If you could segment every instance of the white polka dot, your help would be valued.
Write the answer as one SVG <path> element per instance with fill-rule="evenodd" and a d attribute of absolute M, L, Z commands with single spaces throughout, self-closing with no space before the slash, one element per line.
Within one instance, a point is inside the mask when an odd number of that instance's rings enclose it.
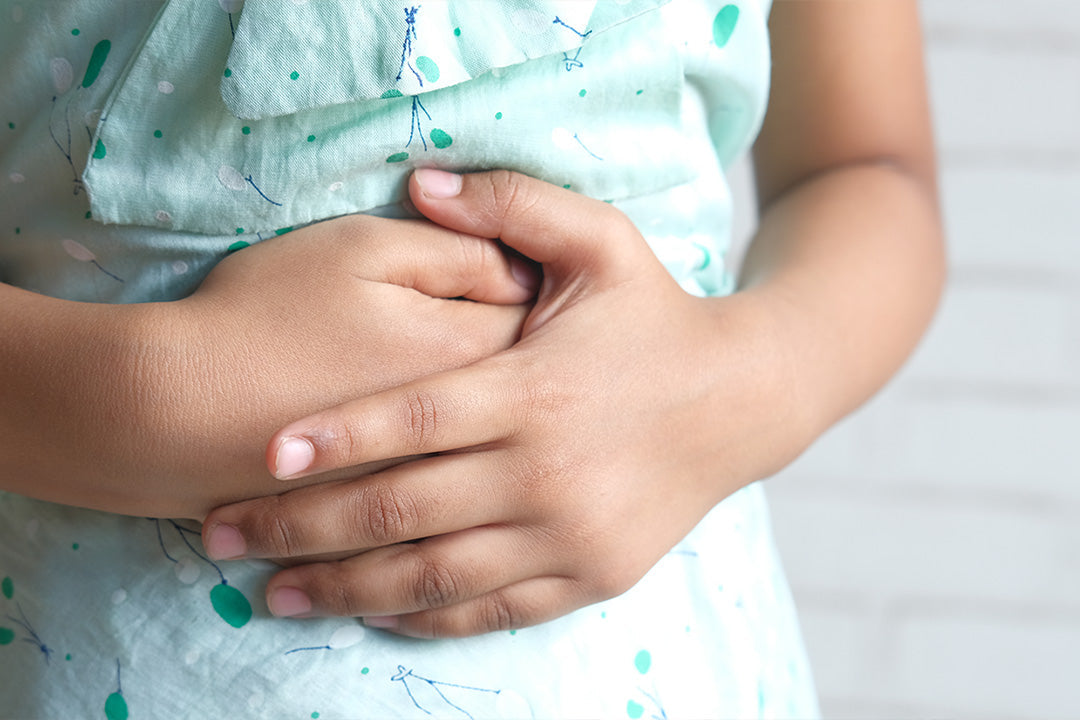
<path fill-rule="evenodd" d="M 184 663 L 187 665 L 192 665 L 196 663 L 200 659 L 201 653 L 197 649 L 192 649 L 187 652 L 184 657 Z"/>
<path fill-rule="evenodd" d="M 112 593 L 111 600 L 114 605 L 118 605 L 123 603 L 127 598 L 127 593 L 125 589 L 121 588 Z"/>
<path fill-rule="evenodd" d="M 265 701 L 265 697 L 262 692 L 256 690 L 248 699 L 248 706 L 252 709 L 257 709 L 261 708 Z"/>
<path fill-rule="evenodd" d="M 173 220 L 171 214 L 164 210 L 158 210 L 153 214 L 156 220 L 162 223 L 169 223 Z"/>
<path fill-rule="evenodd" d="M 177 275 L 182 275 L 186 274 L 189 270 L 189 264 L 183 261 L 175 261 L 171 266 L 173 273 Z"/>
<path fill-rule="evenodd" d="M 365 632 L 365 628 L 358 624 L 354 624 L 341 627 L 334 631 L 327 645 L 333 650 L 337 650 L 349 647 L 358 643 L 364 638 Z"/>
<path fill-rule="evenodd" d="M 201 571 L 200 566 L 193 560 L 189 558 L 184 558 L 174 565 L 174 571 L 177 577 L 182 583 L 190 585 L 197 581 Z"/>
<path fill-rule="evenodd" d="M 55 89 L 58 94 L 64 93 L 71 87 L 73 80 L 73 68 L 68 60 L 60 57 L 50 59 L 50 69 Z"/>
<path fill-rule="evenodd" d="M 40 526 L 39 520 L 35 519 L 31 519 L 26 523 L 25 530 L 26 535 L 30 540 L 34 539 L 37 533 Z"/>
<path fill-rule="evenodd" d="M 100 109 L 93 109 L 85 113 L 84 117 L 84 121 L 90 130 L 95 130 L 101 118 L 102 110 Z"/>
<path fill-rule="evenodd" d="M 16 23 L 21 23 L 25 16 L 23 5 L 17 4 L 12 7 L 11 17 L 12 15 L 12 20 Z"/>
<path fill-rule="evenodd" d="M 26 179 L 25 176 L 18 172 L 14 172 L 9 175 L 9 179 L 12 183 L 19 184 L 23 183 Z"/>
<path fill-rule="evenodd" d="M 157 88 L 160 93 L 168 95 L 173 93 L 175 89 L 174 85 L 168 81 L 163 80 L 158 82 Z"/>
<path fill-rule="evenodd" d="M 500 718 L 530 718 L 534 716 L 531 707 L 525 698 L 513 690 L 507 690 L 503 689 L 499 694 L 496 700 L 496 712 Z"/>
<path fill-rule="evenodd" d="M 344 183 L 340 181 L 333 182 L 328 188 L 330 192 L 335 192 L 339 190 L 343 187 Z"/>
<path fill-rule="evenodd" d="M 560 149 L 569 149 L 574 147 L 576 143 L 573 134 L 565 128 L 557 127 L 552 130 L 551 135 L 553 144 Z"/>
<path fill-rule="evenodd" d="M 238 170 L 231 166 L 223 165 L 218 169 L 218 178 L 220 183 L 225 187 L 231 190 L 238 191 L 246 189 L 246 182 L 244 178 Z"/>
<path fill-rule="evenodd" d="M 533 36 L 540 35 L 550 30 L 552 23 L 550 18 L 540 11 L 531 9 L 521 9 L 514 12 L 511 18 L 511 22 L 518 31 L 525 35 L 529 35 Z"/>
<path fill-rule="evenodd" d="M 61 242 L 63 248 L 68 255 L 77 260 L 84 262 L 92 262 L 96 260 L 94 253 L 80 243 L 70 238 L 64 238 Z"/>

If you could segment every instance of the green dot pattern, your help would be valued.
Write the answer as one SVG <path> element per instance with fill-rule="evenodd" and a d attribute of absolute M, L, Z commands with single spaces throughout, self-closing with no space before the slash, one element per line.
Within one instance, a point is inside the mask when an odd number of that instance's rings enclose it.
<path fill-rule="evenodd" d="M 307 136 L 307 142 L 313 142 L 316 140 L 316 136 L 312 134 Z"/>
<path fill-rule="evenodd" d="M 409 152 L 400 152 L 390 155 L 385 162 L 390 163 L 399 163 L 404 161 L 409 158 Z"/>
<path fill-rule="evenodd" d="M 297 71 L 292 71 L 290 74 L 290 79 L 295 80 L 299 79 L 300 75 Z"/>
<path fill-rule="evenodd" d="M 419 70 L 424 76 L 427 81 L 432 83 L 437 82 L 441 75 L 438 65 L 429 57 L 425 56 L 421 56 L 416 59 L 416 65 Z"/>
<path fill-rule="evenodd" d="M 226 67 L 224 70 L 223 75 L 226 78 L 232 77 L 232 73 L 231 68 Z"/>
<path fill-rule="evenodd" d="M 501 112 L 496 112 L 495 117 L 496 120 L 501 120 L 503 117 L 503 113 Z"/>
<path fill-rule="evenodd" d="M 214 611 L 227 623 L 234 628 L 242 628 L 252 617 L 252 608 L 249 602 L 242 592 L 229 585 L 223 583 L 214 586 L 209 594 Z"/>
<path fill-rule="evenodd" d="M 243 126 L 241 129 L 242 134 L 247 135 L 251 134 L 251 128 L 248 126 Z"/>
<path fill-rule="evenodd" d="M 120 692 L 114 692 L 107 697 L 104 709 L 107 720 L 126 720 L 129 716 L 129 712 L 127 704 Z"/>
<path fill-rule="evenodd" d="M 77 28 L 73 28 L 71 31 L 71 35 L 75 36 L 79 36 L 81 31 Z"/>
<path fill-rule="evenodd" d="M 443 130 L 435 127 L 430 134 L 430 138 L 435 146 L 440 149 L 444 149 L 450 146 L 453 141 L 451 136 Z"/>
<path fill-rule="evenodd" d="M 714 18 L 712 30 L 714 43 L 721 48 L 725 47 L 728 43 L 734 32 L 739 18 L 740 12 L 738 6 L 729 4 L 723 7 Z"/>
<path fill-rule="evenodd" d="M 156 138 L 162 138 L 163 134 L 161 130 L 155 130 L 152 135 Z"/>
<path fill-rule="evenodd" d="M 14 588 L 13 580 L 9 577 L 4 577 L 2 581 L 0 581 L 0 590 L 5 598 L 9 599 L 13 598 Z"/>

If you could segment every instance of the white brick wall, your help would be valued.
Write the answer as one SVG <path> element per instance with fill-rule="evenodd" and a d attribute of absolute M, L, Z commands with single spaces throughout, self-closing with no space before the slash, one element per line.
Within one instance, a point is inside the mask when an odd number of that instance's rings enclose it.
<path fill-rule="evenodd" d="M 1080 478 L 1080 3 L 1075 0 L 923 0 L 932 99 L 939 144 L 951 274 L 945 300 L 932 330 L 908 367 L 888 388 L 769 484 L 778 539 L 796 597 L 827 718 L 967 717 L 1029 718 L 1080 717 Z M 742 201 L 739 227 L 748 227 L 746 200 Z M 744 166 L 734 173 L 740 186 L 748 184 Z"/>

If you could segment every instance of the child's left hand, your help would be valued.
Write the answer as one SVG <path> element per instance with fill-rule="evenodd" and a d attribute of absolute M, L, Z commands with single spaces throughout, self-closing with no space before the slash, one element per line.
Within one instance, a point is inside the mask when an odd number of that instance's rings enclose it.
<path fill-rule="evenodd" d="M 531 625 L 621 593 L 631 587 L 721 499 L 790 462 L 814 436 L 794 375 L 794 362 L 781 343 L 780 313 L 767 294 L 752 290 L 725 298 L 700 299 L 685 293 L 663 268 L 631 221 L 611 206 L 523 176 L 502 171 L 458 176 L 419 170 L 409 185 L 413 203 L 431 221 L 462 233 L 496 238 L 543 265 L 543 284 L 519 344 L 486 360 L 353 401 L 293 423 L 276 434 L 268 447 L 268 463 L 276 476 L 288 479 L 393 457 L 433 454 L 362 479 L 316 485 L 217 509 L 206 519 L 204 537 L 211 556 L 322 559 L 283 570 L 270 581 L 266 598 L 272 613 L 283 616 L 361 615 L 369 625 L 421 637 L 461 636 Z"/>

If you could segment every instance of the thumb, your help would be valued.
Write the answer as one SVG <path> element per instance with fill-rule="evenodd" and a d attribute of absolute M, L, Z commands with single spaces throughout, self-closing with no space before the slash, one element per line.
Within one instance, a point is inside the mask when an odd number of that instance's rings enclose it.
<path fill-rule="evenodd" d="M 409 181 L 411 201 L 428 219 L 447 228 L 471 235 L 498 239 L 523 255 L 545 266 L 545 274 L 563 278 L 584 273 L 604 284 L 605 279 L 616 282 L 634 275 L 643 258 L 653 256 L 637 229 L 625 215 L 611 205 L 515 172 L 500 170 L 460 175 L 433 169 L 417 169 Z"/>

